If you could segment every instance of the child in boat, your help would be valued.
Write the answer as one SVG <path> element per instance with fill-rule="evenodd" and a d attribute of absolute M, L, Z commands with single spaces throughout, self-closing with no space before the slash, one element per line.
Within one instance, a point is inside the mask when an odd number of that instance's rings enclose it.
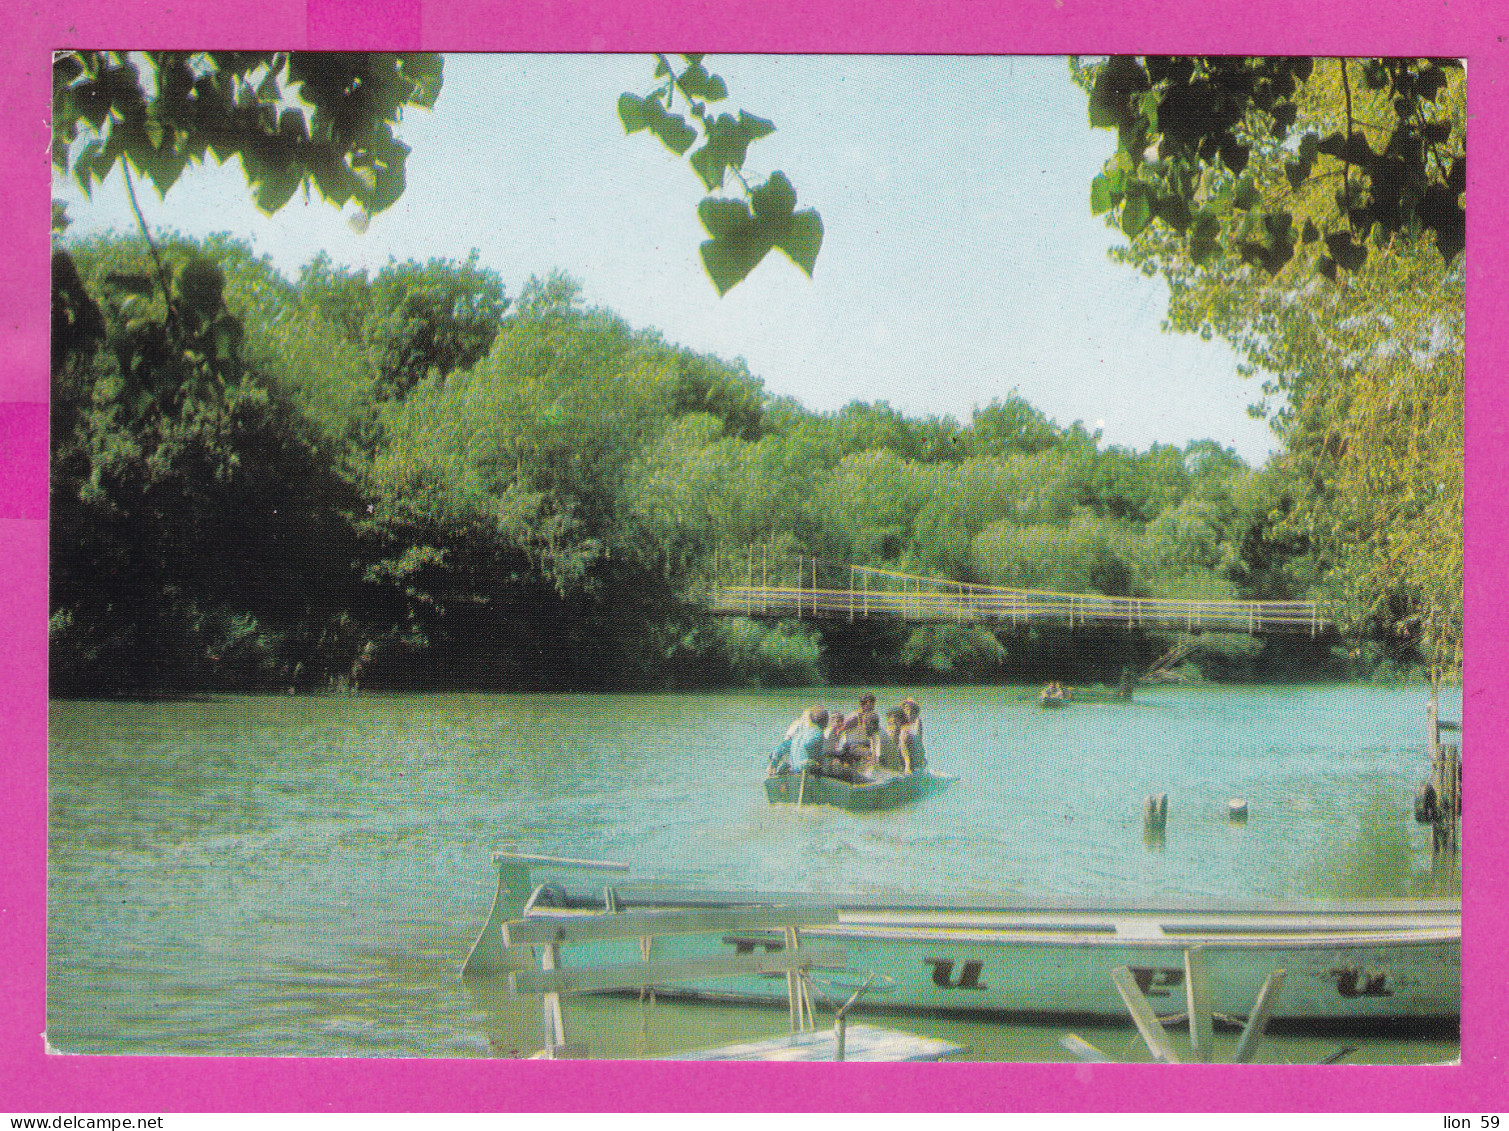
<path fill-rule="evenodd" d="M 853 748 L 860 754 L 855 765 L 863 777 L 870 777 L 873 769 L 878 765 L 880 738 L 883 733 L 877 713 L 872 709 L 866 713 L 863 719 L 864 737 Z"/>
<path fill-rule="evenodd" d="M 837 755 L 841 747 L 844 735 L 848 727 L 848 720 L 842 712 L 836 712 L 832 717 L 830 725 L 825 734 L 823 752 L 825 757 L 833 757 Z"/>
<path fill-rule="evenodd" d="M 816 771 L 821 769 L 825 733 L 829 719 L 828 711 L 819 705 L 807 708 L 791 725 L 771 755 L 768 766 L 768 775 L 805 769 Z"/>

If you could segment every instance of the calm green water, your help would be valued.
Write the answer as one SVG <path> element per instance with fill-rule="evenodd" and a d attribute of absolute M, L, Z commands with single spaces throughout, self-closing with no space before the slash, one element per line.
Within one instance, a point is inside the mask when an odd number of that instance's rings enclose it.
<path fill-rule="evenodd" d="M 53 703 L 50 722 L 49 1039 L 63 1052 L 323 1056 L 490 1056 L 539 1048 L 537 1013 L 494 986 L 464 986 L 455 975 L 489 910 L 495 879 L 489 856 L 495 848 L 631 861 L 634 876 L 710 886 L 930 898 L 1118 902 L 1456 895 L 1458 871 L 1432 867 L 1428 829 L 1412 822 L 1412 792 L 1425 775 L 1425 691 L 1343 687 L 1171 688 L 1140 693 L 1137 701 L 1042 712 L 1024 688 L 939 688 L 922 697 L 931 765 L 965 782 L 907 809 L 871 814 L 767 806 L 760 785 L 766 754 L 792 717 L 813 699 L 847 707 L 856 691 L 617 696 L 361 696 L 349 698 L 237 698 L 170 704 Z M 595 1055 L 636 1056 L 775 1034 L 785 1027 L 785 1011 L 594 1000 L 570 1006 L 567 1023 L 590 1028 Z M 981 1059 L 1063 1060 L 1061 1030 L 908 1018 L 905 1027 L 963 1042 Z M 1455 1056 L 1455 1042 L 1357 1040 L 1353 1061 L 1433 1060 Z M 1166 844 L 1152 849 L 1142 842 L 1141 803 L 1153 791 L 1170 795 Z M 1341 1043 L 1283 1038 L 1264 1046 L 1268 1060 L 1316 1061 Z M 1091 1037 L 1115 1055 L 1146 1056 L 1127 1029 Z M 1230 798 L 1247 798 L 1252 816 L 1244 828 L 1227 822 Z M 1460 694 L 1445 697 L 1442 717 L 1459 717 Z M 882 706 L 904 692 L 881 689 Z"/>

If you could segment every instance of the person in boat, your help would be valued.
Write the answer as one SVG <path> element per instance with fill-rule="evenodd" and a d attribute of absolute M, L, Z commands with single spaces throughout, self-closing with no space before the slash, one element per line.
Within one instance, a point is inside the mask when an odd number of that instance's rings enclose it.
<path fill-rule="evenodd" d="M 834 769 L 840 751 L 847 721 L 843 712 L 839 711 L 833 713 L 825 733 L 822 748 L 822 763 L 824 773 Z"/>
<path fill-rule="evenodd" d="M 839 715 L 838 733 L 839 737 L 834 754 L 840 761 L 851 766 L 871 760 L 873 755 L 872 738 L 880 729 L 879 718 L 875 710 L 875 695 L 866 693 L 860 697 L 858 709 L 847 717 Z"/>
<path fill-rule="evenodd" d="M 853 781 L 869 780 L 871 770 L 875 763 L 875 737 L 880 729 L 878 717 L 873 709 L 874 696 L 862 696 L 860 710 L 848 716 L 839 715 L 829 735 L 833 744 L 825 763 L 825 773 L 844 780 Z"/>
<path fill-rule="evenodd" d="M 871 772 L 878 764 L 880 739 L 883 732 L 878 714 L 872 709 L 864 716 L 863 725 L 865 729 L 863 740 L 856 746 L 860 756 L 857 765 L 861 774 L 867 778 L 871 776 Z"/>
<path fill-rule="evenodd" d="M 824 754 L 830 756 L 837 753 L 848 725 L 849 721 L 841 710 L 833 713 L 828 727 L 825 733 Z"/>
<path fill-rule="evenodd" d="M 915 699 L 908 698 L 902 701 L 901 708 L 905 721 L 898 737 L 906 772 L 911 773 L 917 772 L 924 768 L 926 764 L 920 706 Z"/>
<path fill-rule="evenodd" d="M 874 758 L 875 764 L 881 768 L 897 772 L 905 772 L 906 764 L 900 745 L 900 735 L 906 724 L 906 713 L 901 707 L 894 707 L 886 712 L 884 727 L 878 727 L 874 740 L 875 751 Z"/>
<path fill-rule="evenodd" d="M 813 706 L 805 710 L 791 725 L 771 756 L 768 767 L 768 775 L 805 770 L 820 771 L 822 763 L 824 743 L 830 715 L 825 707 Z"/>
<path fill-rule="evenodd" d="M 875 708 L 876 699 L 873 694 L 865 693 L 860 696 L 856 713 L 850 719 L 850 730 L 860 736 L 866 735 L 870 732 L 868 724 L 873 721 L 878 729 L 879 717 Z"/>

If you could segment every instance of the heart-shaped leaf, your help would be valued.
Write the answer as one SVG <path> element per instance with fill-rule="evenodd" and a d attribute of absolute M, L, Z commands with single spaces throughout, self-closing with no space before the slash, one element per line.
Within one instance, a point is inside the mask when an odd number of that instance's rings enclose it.
<path fill-rule="evenodd" d="M 785 226 L 785 230 L 774 244 L 811 278 L 824 235 L 823 225 L 817 212 L 811 208 L 791 215 Z"/>
<path fill-rule="evenodd" d="M 716 239 L 752 225 L 753 219 L 748 207 L 743 201 L 724 198 L 707 197 L 698 205 L 698 215 L 706 231 Z"/>
<path fill-rule="evenodd" d="M 752 190 L 751 200 L 755 217 L 766 222 L 785 219 L 792 214 L 796 201 L 796 193 L 790 182 L 781 171 L 775 171 L 765 183 Z"/>

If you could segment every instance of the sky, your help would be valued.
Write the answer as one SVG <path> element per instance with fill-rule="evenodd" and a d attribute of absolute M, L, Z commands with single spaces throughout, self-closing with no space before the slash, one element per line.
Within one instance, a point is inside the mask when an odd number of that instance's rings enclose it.
<path fill-rule="evenodd" d="M 706 193 L 692 169 L 647 133 L 625 136 L 615 110 L 620 93 L 647 94 L 655 84 L 648 55 L 453 55 L 446 55 L 443 89 L 433 111 L 408 111 L 397 132 L 410 148 L 405 195 L 360 232 L 333 204 L 298 195 L 270 218 L 256 210 L 238 163 L 189 170 L 162 200 L 146 185 L 137 192 L 150 228 L 198 237 L 223 231 L 245 240 L 291 278 L 316 254 L 374 273 L 391 260 L 464 259 L 473 248 L 515 297 L 529 278 L 562 269 L 582 285 L 584 298 L 680 345 L 745 363 L 770 392 L 827 412 L 853 401 L 884 401 L 908 415 L 945 414 L 967 423 L 972 409 L 1016 392 L 1063 426 L 1080 420 L 1110 444 L 1134 449 L 1212 438 L 1256 466 L 1278 447 L 1267 426 L 1245 412 L 1260 393 L 1225 344 L 1163 332 L 1167 286 L 1107 257 L 1124 238 L 1089 213 L 1089 184 L 1116 145 L 1113 132 L 1089 128 L 1085 100 L 1062 57 L 710 56 L 705 63 L 731 91 L 720 111 L 746 110 L 775 122 L 776 132 L 750 146 L 745 167 L 752 184 L 779 168 L 797 188 L 798 204 L 820 212 L 826 235 L 811 280 L 777 251 L 721 299 L 701 268 L 696 205 Z M 70 237 L 136 227 L 118 171 L 87 200 L 71 182 L 55 181 L 55 195 L 69 204 Z"/>

